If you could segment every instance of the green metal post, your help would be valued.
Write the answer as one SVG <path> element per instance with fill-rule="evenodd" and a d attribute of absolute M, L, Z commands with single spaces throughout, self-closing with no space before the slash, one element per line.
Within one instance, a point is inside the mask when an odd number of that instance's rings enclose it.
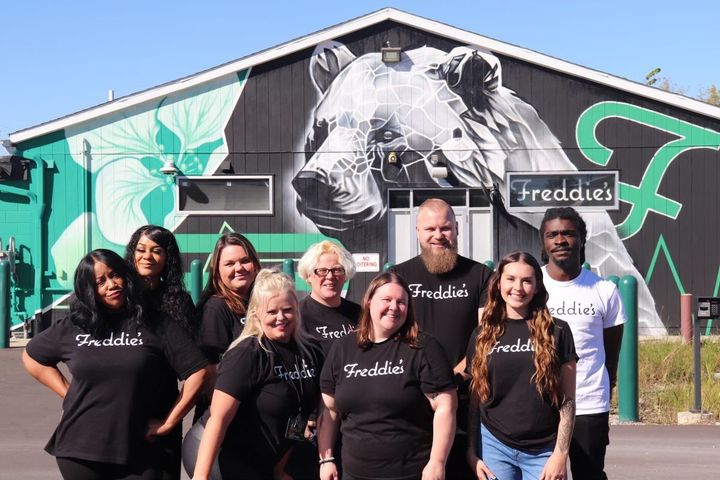
<path fill-rule="evenodd" d="M 624 326 L 619 362 L 618 381 L 618 401 L 619 419 L 623 422 L 635 422 L 639 420 L 638 409 L 638 322 L 637 281 L 633 276 L 627 275 L 620 280 L 619 291 L 621 297 L 626 318 L 626 322 Z"/>
<path fill-rule="evenodd" d="M 290 278 L 294 279 L 294 263 L 292 259 L 285 259 L 284 261 L 283 259 L 282 269 L 283 273 L 287 274 Z"/>
<path fill-rule="evenodd" d="M 488 260 L 484 262 L 484 266 L 485 265 L 492 270 L 496 269 L 495 268 L 495 265 L 493 260 Z"/>
<path fill-rule="evenodd" d="M 587 270 L 591 270 L 591 266 L 588 262 L 584 262 L 582 266 L 583 269 Z"/>
<path fill-rule="evenodd" d="M 5 260 L 1 260 L 0 263 L 0 349 L 4 349 L 9 347 L 10 331 L 11 322 L 10 313 L 10 291 L 11 287 L 10 282 L 10 264 Z"/>
<path fill-rule="evenodd" d="M 390 262 L 388 262 L 384 264 L 383 268 L 383 272 L 386 272 L 391 269 L 394 265 L 394 263 Z"/>
<path fill-rule="evenodd" d="M 190 283 L 191 297 L 196 306 L 199 302 L 202 288 L 202 271 L 201 264 L 200 260 L 196 259 L 191 262 L 190 271 Z"/>
<path fill-rule="evenodd" d="M 616 275 L 611 275 L 607 277 L 606 280 L 613 282 L 616 286 L 618 286 L 620 281 L 620 277 Z"/>

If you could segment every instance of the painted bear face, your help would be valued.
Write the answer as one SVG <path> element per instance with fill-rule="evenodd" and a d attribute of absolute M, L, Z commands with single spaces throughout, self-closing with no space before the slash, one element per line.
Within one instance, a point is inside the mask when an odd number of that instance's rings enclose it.
<path fill-rule="evenodd" d="M 309 128 L 305 148 L 307 160 L 292 182 L 298 196 L 298 210 L 313 221 L 320 230 L 329 235 L 376 222 L 385 215 L 387 190 L 394 187 L 489 186 L 502 182 L 509 154 L 520 169 L 533 167 L 528 152 L 539 151 L 528 147 L 528 140 L 541 137 L 536 133 L 548 131 L 532 108 L 519 111 L 516 105 L 528 106 L 500 84 L 500 63 L 492 54 L 460 46 L 447 53 L 429 46 L 403 52 L 400 63 L 384 64 L 379 53 L 369 53 L 356 58 L 343 44 L 329 42 L 316 47 L 311 63 L 311 78 L 321 96 Z M 433 166 L 446 167 L 448 174 L 446 179 L 438 181 L 431 174 Z M 532 113 L 529 124 L 524 117 Z"/>

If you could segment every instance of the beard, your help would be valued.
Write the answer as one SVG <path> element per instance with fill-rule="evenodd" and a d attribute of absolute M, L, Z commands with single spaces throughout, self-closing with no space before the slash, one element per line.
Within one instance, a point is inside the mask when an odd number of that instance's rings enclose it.
<path fill-rule="evenodd" d="M 456 245 L 439 251 L 435 251 L 430 248 L 421 248 L 421 258 L 423 263 L 428 271 L 433 274 L 443 274 L 449 272 L 454 269 L 457 264 L 458 256 Z"/>
<path fill-rule="evenodd" d="M 555 251 L 548 254 L 548 260 L 549 262 L 552 258 L 552 262 L 564 271 L 568 272 L 572 272 L 582 267 L 582 263 L 580 253 L 578 249 L 574 249 L 570 248 L 568 250 L 571 254 L 566 257 L 560 259 L 554 256 Z"/>

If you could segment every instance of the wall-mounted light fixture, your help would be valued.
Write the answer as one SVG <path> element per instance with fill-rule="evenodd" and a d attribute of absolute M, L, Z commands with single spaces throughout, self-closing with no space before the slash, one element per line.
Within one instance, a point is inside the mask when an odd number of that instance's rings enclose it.
<path fill-rule="evenodd" d="M 439 166 L 440 162 L 439 154 L 435 153 L 432 153 L 429 158 L 429 161 L 431 165 L 431 176 L 436 179 L 443 179 L 447 178 L 448 174 L 448 170 L 446 166 Z"/>
<path fill-rule="evenodd" d="M 397 47 L 391 47 L 389 41 L 385 41 L 384 45 L 381 49 L 381 58 L 384 63 L 397 63 L 401 61 L 401 48 Z"/>
<path fill-rule="evenodd" d="M 388 163 L 393 164 L 394 164 L 398 162 L 398 157 L 396 152 L 394 151 L 390 151 L 387 157 L 387 159 Z"/>
<path fill-rule="evenodd" d="M 163 166 L 159 170 L 162 174 L 169 176 L 173 176 L 178 175 L 179 171 L 175 165 L 174 161 L 171 157 L 165 160 Z"/>

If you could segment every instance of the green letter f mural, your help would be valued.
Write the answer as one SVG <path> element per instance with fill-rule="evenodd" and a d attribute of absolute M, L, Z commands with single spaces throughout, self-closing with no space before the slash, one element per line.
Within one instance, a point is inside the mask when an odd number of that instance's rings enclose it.
<path fill-rule="evenodd" d="M 629 213 L 622 223 L 616 226 L 620 238 L 626 239 L 638 233 L 642 227 L 649 211 L 676 219 L 683 204 L 659 194 L 658 190 L 665 174 L 671 163 L 683 153 L 689 150 L 706 148 L 720 151 L 720 133 L 685 122 L 669 116 L 629 104 L 616 102 L 601 102 L 590 107 L 579 117 L 576 130 L 576 140 L 582 154 L 590 161 L 601 166 L 607 166 L 613 153 L 611 149 L 601 145 L 596 136 L 596 129 L 601 122 L 609 118 L 617 117 L 670 133 L 679 137 L 662 145 L 651 158 L 640 182 L 637 186 L 621 182 L 619 186 L 619 199 L 631 206 Z"/>

